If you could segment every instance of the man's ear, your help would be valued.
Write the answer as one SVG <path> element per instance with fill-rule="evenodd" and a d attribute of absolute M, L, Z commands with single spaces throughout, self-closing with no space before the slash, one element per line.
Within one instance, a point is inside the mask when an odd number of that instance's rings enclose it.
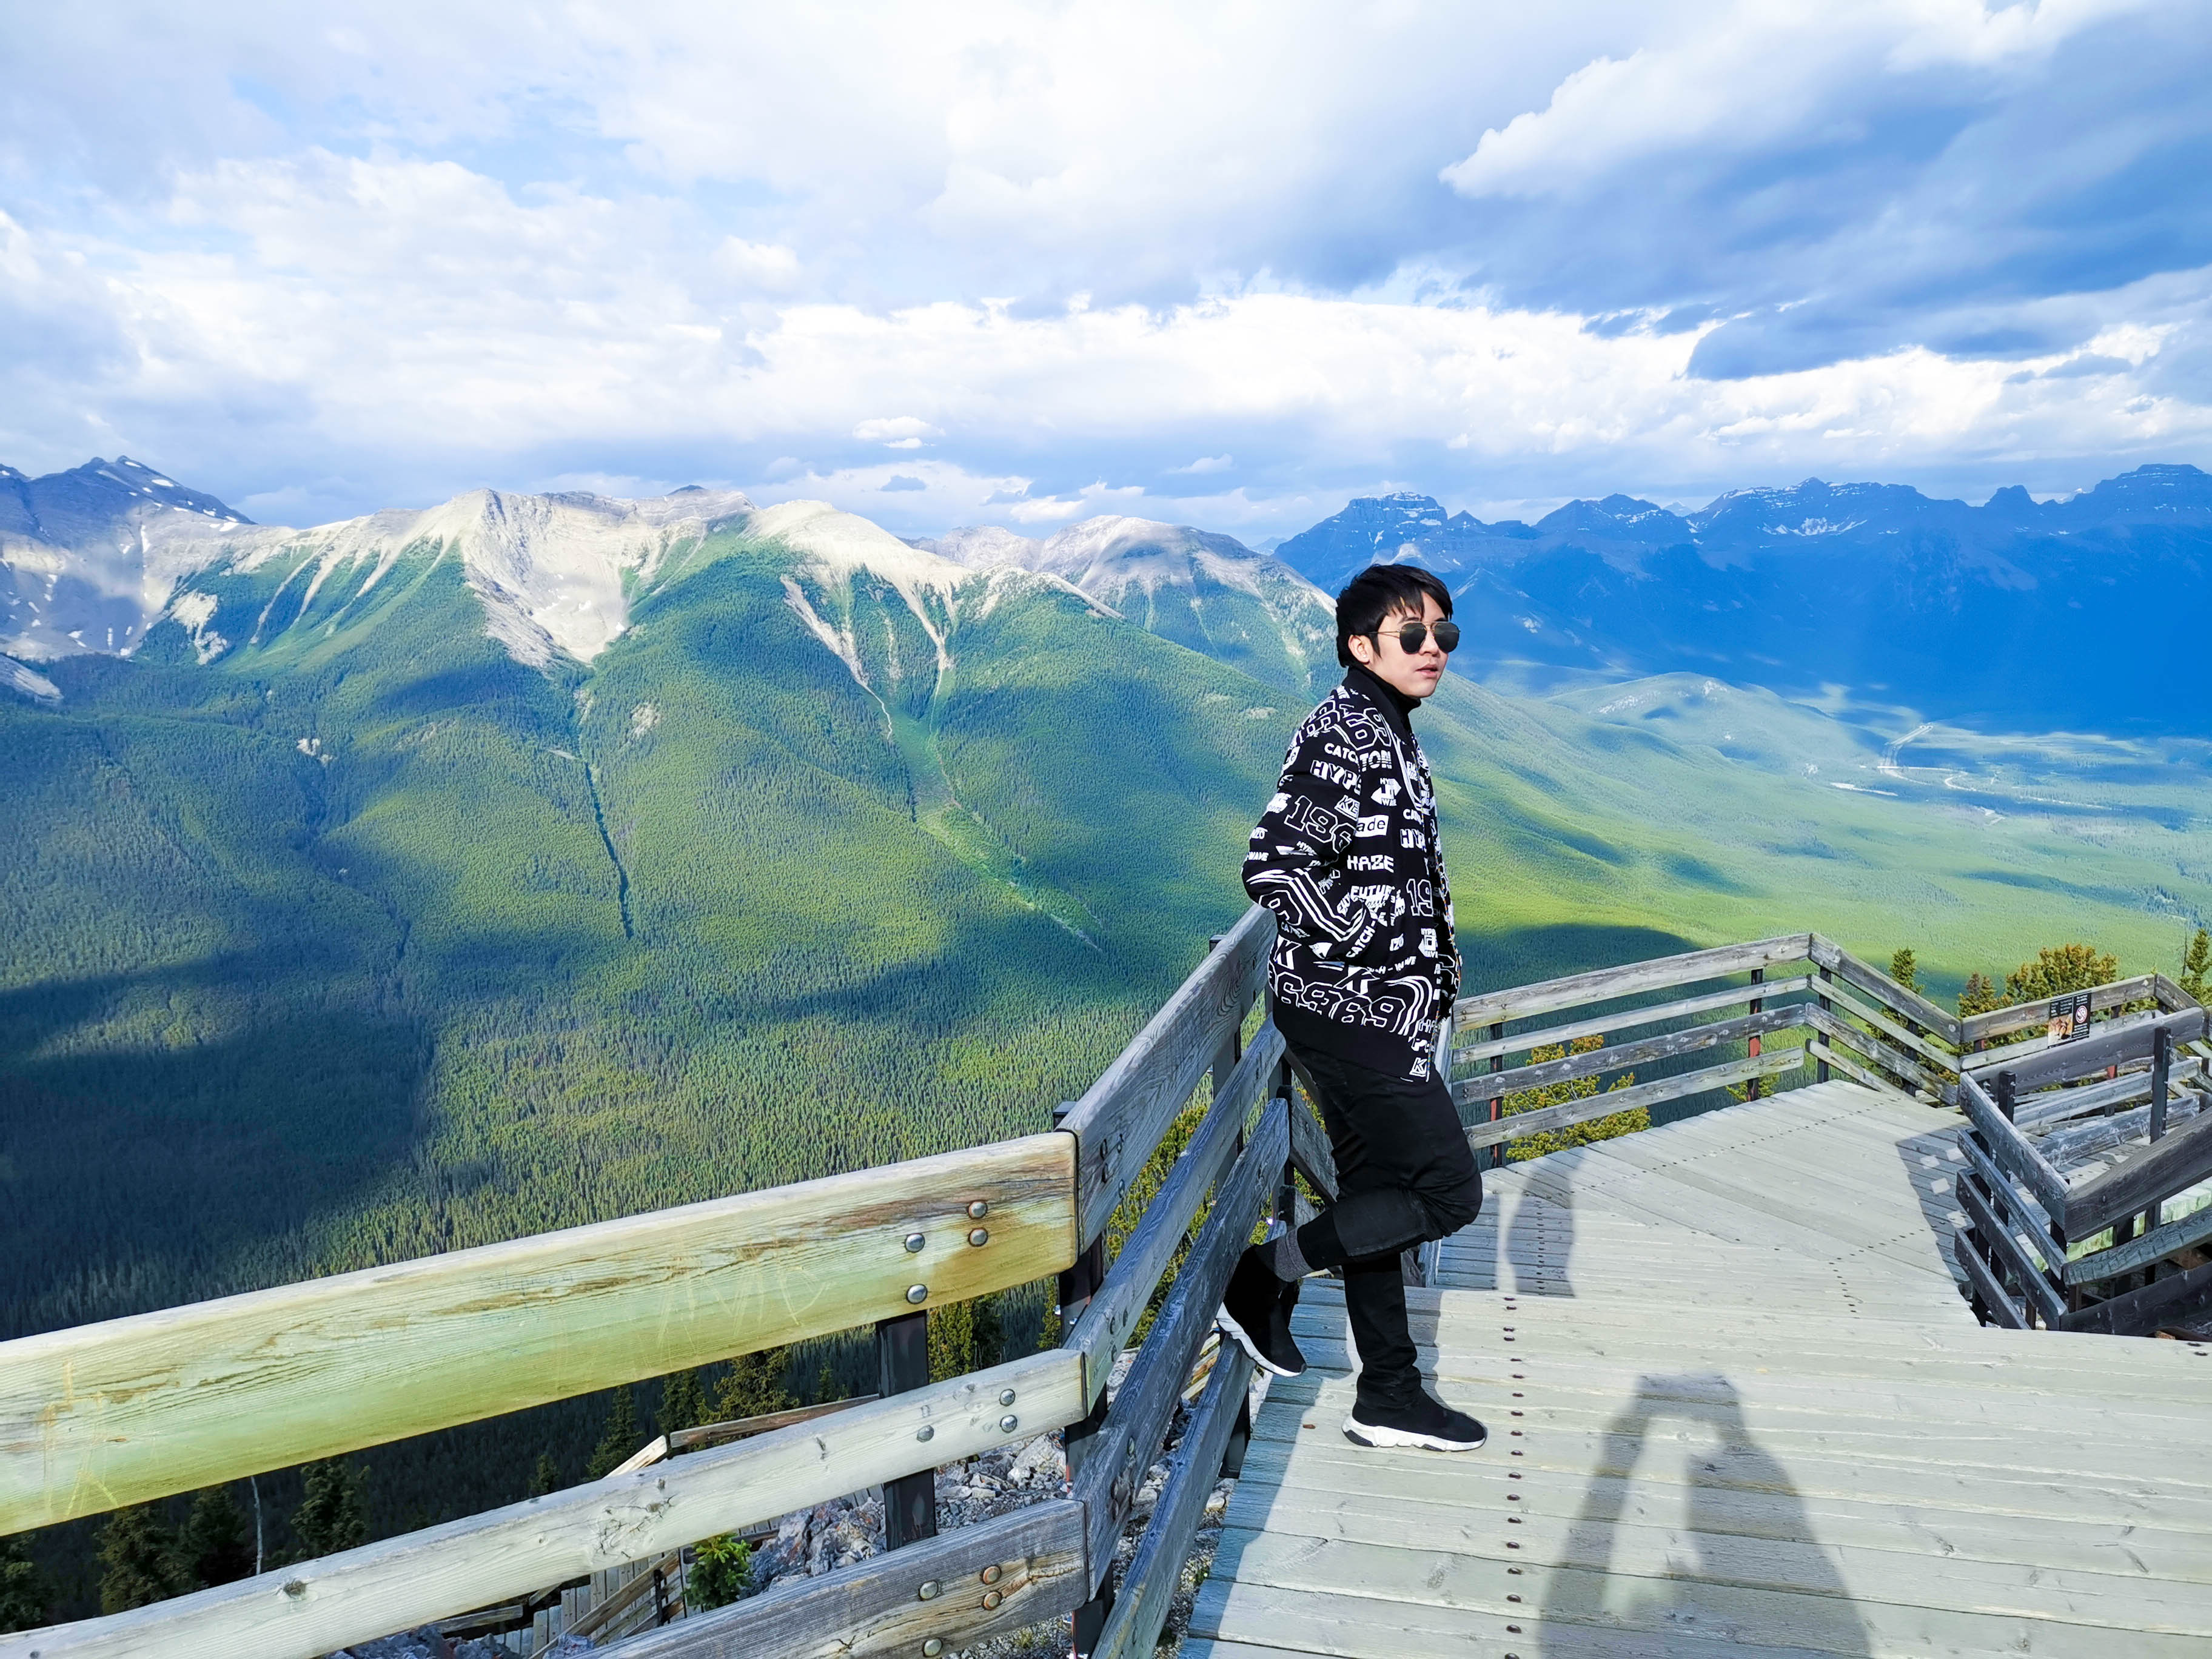
<path fill-rule="evenodd" d="M 1356 661 L 1364 665 L 1372 666 L 1375 658 L 1375 648 L 1373 643 L 1365 636 L 1354 635 L 1348 639 L 1347 646 Z"/>

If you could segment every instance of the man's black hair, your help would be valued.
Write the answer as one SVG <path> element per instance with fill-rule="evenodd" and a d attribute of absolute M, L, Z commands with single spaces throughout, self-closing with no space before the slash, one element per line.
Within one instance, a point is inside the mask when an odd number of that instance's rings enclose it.
<path fill-rule="evenodd" d="M 1425 612 L 1425 598 L 1435 598 L 1444 617 L 1452 616 L 1453 602 L 1449 590 L 1438 577 L 1417 564 L 1372 564 L 1350 581 L 1336 598 L 1337 654 L 1340 665 L 1351 666 L 1356 660 L 1347 648 L 1352 636 L 1374 636 L 1392 613 L 1407 611 L 1417 617 Z"/>

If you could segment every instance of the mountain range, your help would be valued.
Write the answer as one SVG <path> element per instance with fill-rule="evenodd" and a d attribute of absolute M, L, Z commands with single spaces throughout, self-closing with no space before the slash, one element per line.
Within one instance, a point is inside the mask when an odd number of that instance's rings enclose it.
<path fill-rule="evenodd" d="M 1543 685 L 1687 671 L 1849 703 L 1911 709 L 1990 729 L 2208 732 L 2212 712 L 2186 689 L 2203 679 L 2203 624 L 2212 611 L 2212 476 L 2188 465 L 2143 465 L 2070 498 L 2039 502 L 2014 486 L 1976 507 L 1894 484 L 1820 483 L 1731 492 L 1692 512 L 1622 495 L 1571 502 L 1535 523 L 1480 521 L 1415 493 L 1364 499 L 1277 546 L 1277 556 L 1331 591 L 1369 562 L 1414 559 L 1449 576 L 1473 650 L 1492 677 Z"/>

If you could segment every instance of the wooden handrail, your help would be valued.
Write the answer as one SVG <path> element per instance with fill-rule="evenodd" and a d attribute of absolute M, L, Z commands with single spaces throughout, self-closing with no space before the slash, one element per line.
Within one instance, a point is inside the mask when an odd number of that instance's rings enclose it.
<path fill-rule="evenodd" d="M 1466 1133 L 1470 1146 L 1477 1150 L 1589 1121 L 1624 1111 L 1793 1070 L 1803 1064 L 1804 1051 L 1792 1048 L 1610 1091 L 1606 1091 L 1473 1126 Z"/>
<path fill-rule="evenodd" d="M 1961 1047 L 2021 1030 L 2045 1025 L 2049 1018 L 2047 999 L 2037 1000 L 1971 1016 L 1959 1022 Z M 2130 1002 L 2157 1000 L 2161 975 L 2143 975 L 2090 988 L 2092 1014 L 2113 1012 Z M 1977 1054 L 1972 1063 L 1979 1067 L 1988 1060 L 1988 1054 Z"/>
<path fill-rule="evenodd" d="M 1261 991 L 1274 933 L 1273 914 L 1254 904 L 1064 1117 L 1060 1127 L 1079 1140 L 1077 1196 L 1083 1245 L 1100 1235 L 1168 1127 L 1212 1063 L 1224 1039 L 1234 1034 Z"/>
<path fill-rule="evenodd" d="M 1796 933 L 1759 941 L 1711 948 L 1639 963 L 1568 975 L 1528 986 L 1462 997 L 1455 1006 L 1455 1024 L 1462 1027 L 1504 1023 L 1583 1005 L 1709 980 L 1784 963 L 1808 959 L 1814 935 Z"/>
<path fill-rule="evenodd" d="M 1224 1086 L 1114 1262 L 1108 1276 L 1063 1345 L 1083 1355 L 1086 1395 L 1093 1402 L 1104 1393 L 1114 1360 L 1135 1327 L 1205 1197 L 1239 1150 L 1245 1119 L 1273 1075 L 1284 1052 L 1283 1040 L 1271 1023 L 1265 1024 Z"/>
<path fill-rule="evenodd" d="M 970 1150 L 14 1340 L 0 1346 L 0 1534 L 26 1529 L 607 1388 L 909 1311 L 918 1285 L 927 1305 L 963 1299 L 1036 1279 L 1074 1260 L 1073 1141 L 1048 1133 Z"/>
<path fill-rule="evenodd" d="M 1959 1018 L 1907 988 L 1817 933 L 1811 935 L 1808 955 L 1816 964 L 1875 997 L 1922 1026 L 1955 1049 L 1963 1046 Z"/>
<path fill-rule="evenodd" d="M 1542 1046 L 1566 1047 L 1582 1037 L 1615 1032 L 1742 1005 L 1753 999 L 1777 1000 L 1808 990 L 1815 984 L 1811 976 L 1802 975 L 1670 1001 L 1640 1006 L 1556 1026 L 1527 1030 L 1510 1036 L 1468 1044 L 1451 1050 L 1455 1066 L 1473 1064 Z"/>
<path fill-rule="evenodd" d="M 657 1557 L 683 1545 L 1036 1435 L 1079 1418 L 1087 1409 L 1077 1356 L 1054 1349 L 839 1414 L 479 1515 L 119 1614 L 0 1639 L 0 1659 L 236 1659 L 246 1655 L 308 1658 L 398 1629 L 411 1628 L 582 1575 Z"/>
<path fill-rule="evenodd" d="M 1804 1009 L 1790 1005 L 1726 1021 L 1691 1025 L 1678 1031 L 1493 1073 L 1480 1073 L 1451 1085 L 1455 1101 L 1466 1104 L 1690 1054 L 1709 1048 L 1808 1024 Z"/>
<path fill-rule="evenodd" d="M 2151 1054 L 2154 1033 L 2161 1029 L 2171 1032 L 2176 1043 L 2202 1039 L 2205 1035 L 2207 1016 L 2203 1009 L 2194 1007 L 2167 1013 L 2148 1013 L 2102 1023 L 2087 1038 L 2053 1043 L 2047 1037 L 2038 1043 L 2017 1045 L 2017 1051 L 1996 1057 L 1978 1056 L 1971 1070 L 1984 1081 L 2008 1072 L 2021 1091 L 2095 1074 L 2112 1066 L 2147 1059 Z"/>

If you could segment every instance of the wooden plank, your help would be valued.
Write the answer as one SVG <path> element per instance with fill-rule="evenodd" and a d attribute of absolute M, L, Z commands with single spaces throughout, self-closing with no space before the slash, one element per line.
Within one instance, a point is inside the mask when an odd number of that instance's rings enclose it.
<path fill-rule="evenodd" d="M 1840 1049 L 1832 1048 L 1816 1037 L 1807 1042 L 1806 1051 L 1814 1059 L 1826 1062 L 1851 1079 L 1866 1087 L 1894 1094 L 1903 1099 L 1911 1099 L 1893 1082 L 1866 1066 Z"/>
<path fill-rule="evenodd" d="M 2007 1328 L 2026 1329 L 2028 1322 L 2026 1312 L 1973 1248 L 1969 1230 L 1960 1229 L 1953 1239 L 1953 1256 L 1979 1299 L 1984 1311 L 1993 1323 Z"/>
<path fill-rule="evenodd" d="M 1255 904 L 1237 923 L 1060 1121 L 1079 1141 L 1077 1196 L 1082 1244 L 1099 1236 L 1173 1120 L 1212 1062 L 1224 1036 L 1239 1025 L 1262 986 L 1274 932 L 1273 914 Z"/>
<path fill-rule="evenodd" d="M 1812 962 L 1923 1026 L 1954 1048 L 1960 1045 L 1960 1022 L 1957 1016 L 1902 986 L 1817 933 L 1811 935 L 1807 956 Z"/>
<path fill-rule="evenodd" d="M 2051 1224 L 2048 1212 L 2034 1197 L 2022 1193 L 2017 1182 L 2000 1169 L 1968 1135 L 1961 1134 L 1958 1142 L 1972 1170 L 1979 1174 L 1993 1190 L 2001 1191 L 2008 1206 L 2022 1215 L 2043 1238 L 2051 1238 Z"/>
<path fill-rule="evenodd" d="M 1293 1099 L 1289 1103 L 1291 1161 L 1310 1186 L 1326 1200 L 1334 1203 L 1338 1191 L 1333 1152 L 1325 1127 L 1307 1108 Z"/>
<path fill-rule="evenodd" d="M 2071 1189 L 2064 1211 L 2066 1236 L 2070 1239 L 2087 1238 L 2122 1218 L 2145 1211 L 2154 1204 L 2212 1176 L 2212 1114 L 2203 1114 L 2168 1133 L 2164 1139 L 2142 1149 L 2120 1165 Z"/>
<path fill-rule="evenodd" d="M 1091 1652 L 1091 1659 L 1150 1659 L 1164 1624 L 1207 1502 L 1221 1473 L 1224 1455 L 1248 1394 L 1255 1367 L 1241 1348 L 1231 1345 L 1227 1363 L 1218 1363 L 1170 1461 L 1159 1499 L 1123 1575 L 1121 1594 Z"/>
<path fill-rule="evenodd" d="M 1875 1066 L 1939 1097 L 1942 1085 L 1916 1060 L 1849 1024 L 1840 1014 L 1815 1006 L 1805 1010 L 1804 1023 L 1829 1038 L 1832 1044 L 1841 1043 Z"/>
<path fill-rule="evenodd" d="M 1960 1181 L 1955 1188 L 1956 1194 L 1977 1235 L 2003 1258 L 2045 1322 L 2055 1327 L 2067 1310 L 2066 1299 L 2048 1277 L 2045 1268 L 2015 1235 L 2015 1226 L 1999 1222 L 1990 1204 L 1971 1181 Z M 2047 1239 L 2041 1241 L 2044 1249 L 2058 1255 Z M 1961 1233 L 1960 1249 L 1970 1255 Z"/>
<path fill-rule="evenodd" d="M 1015 1286 L 1074 1260 L 1073 1139 L 1051 1133 L 14 1340 L 0 1346 L 0 1533 L 18 1531 L 605 1389 L 910 1311 L 909 1286 L 923 1285 L 932 1306 Z M 970 1247 L 969 1204 L 988 1204 L 988 1245 Z"/>
<path fill-rule="evenodd" d="M 1960 1063 L 1957 1054 L 1917 1034 L 1832 981 L 1824 989 L 1831 1002 L 1873 1026 L 1876 1031 L 1942 1071 L 1957 1072 Z"/>
<path fill-rule="evenodd" d="M 854 1409 L 822 1422 L 800 1425 L 541 1498 L 117 1615 L 46 1629 L 34 1641 L 0 1638 L 3 1659 L 305 1659 L 633 1561 L 652 1559 L 690 1542 L 1020 1440 L 1080 1418 L 1086 1410 L 1077 1356 L 1058 1349 Z"/>
<path fill-rule="evenodd" d="M 2021 1093 L 2057 1082 L 2088 1077 L 2110 1066 L 2149 1057 L 2156 1030 L 2168 1030 L 2177 1044 L 2204 1037 L 2206 1013 L 2195 1008 L 2160 1015 L 2124 1018 L 2109 1023 L 2102 1031 L 2084 1039 L 2045 1046 L 2038 1053 L 1996 1065 L 1976 1064 L 1973 1073 L 1987 1080 L 2001 1072 L 2011 1072 Z"/>
<path fill-rule="evenodd" d="M 1104 1393 L 1114 1361 L 1143 1315 L 1152 1293 L 1206 1195 L 1239 1149 L 1246 1114 L 1267 1085 L 1283 1053 L 1283 1040 L 1271 1024 L 1264 1024 L 1115 1261 L 1103 1283 L 1062 1344 L 1083 1356 L 1087 1397 L 1093 1401 Z"/>
<path fill-rule="evenodd" d="M 1218 1187 L 1212 1211 L 1177 1273 L 1175 1287 L 1156 1316 L 1150 1334 L 1116 1394 L 1097 1435 L 1097 1449 L 1074 1474 L 1074 1494 L 1088 1506 L 1089 1559 L 1094 1575 L 1105 1571 L 1144 1472 L 1157 1457 L 1202 1342 L 1213 1328 L 1224 1288 L 1288 1155 L 1288 1129 L 1284 1103 L 1271 1103 L 1241 1158 Z"/>
<path fill-rule="evenodd" d="M 2151 1127 L 2152 1109 L 2147 1105 L 2108 1118 L 2044 1134 L 2036 1141 L 2045 1158 L 2064 1171 L 2076 1167 L 2090 1158 L 2121 1148 L 2128 1142 L 2145 1139 Z M 2189 1091 L 2179 1091 L 2169 1098 L 2166 1127 L 2171 1129 L 2203 1115 L 2203 1102 Z"/>
<path fill-rule="evenodd" d="M 2063 1278 L 2069 1286 L 2094 1284 L 2122 1273 L 2137 1271 L 2180 1250 L 2195 1248 L 2212 1240 L 2212 1206 L 2208 1206 L 2139 1236 L 2133 1240 L 2067 1262 Z"/>
<path fill-rule="evenodd" d="M 1735 988 L 1680 1000 L 1646 1005 L 1559 1026 L 1524 1031 L 1505 1038 L 1490 1040 L 1452 1051 L 1455 1065 L 1475 1063 L 1511 1053 L 1524 1053 L 1536 1046 L 1564 1045 L 1585 1036 L 1599 1035 L 1745 1004 L 1755 994 L 1770 1000 L 1810 989 L 1814 981 L 1808 975 Z"/>
<path fill-rule="evenodd" d="M 1086 1595 L 1082 1506 L 1070 1498 L 1043 1502 L 805 1581 L 777 1586 L 755 1597 L 631 1638 L 619 1649 L 625 1659 L 880 1659 L 920 1654 L 932 1639 L 951 1654 L 988 1636 L 1063 1615 L 1079 1606 Z"/>
<path fill-rule="evenodd" d="M 1532 985 L 1460 998 L 1455 1007 L 1455 1024 L 1468 1025 L 1507 1022 L 1566 1008 L 1696 982 L 1806 958 L 1812 935 L 1798 933 L 1759 941 L 1722 946 L 1565 976 Z"/>
<path fill-rule="evenodd" d="M 1712 1047 L 1809 1024 L 1800 1009 L 1785 1006 L 1724 1021 L 1693 1025 L 1684 1030 L 1494 1073 L 1480 1074 L 1452 1085 L 1454 1101 L 1462 1105 L 1694 1053 Z"/>
<path fill-rule="evenodd" d="M 2014 1123 L 2026 1131 L 2129 1103 L 2134 1099 L 2148 1096 L 2152 1076 L 2147 1069 L 2125 1073 L 2115 1079 L 2086 1086 L 2052 1089 L 2021 1099 L 2016 1104 Z M 2171 1068 L 2169 1084 L 2176 1085 L 2191 1083 L 2205 1075 L 2205 1062 L 2193 1056 L 2177 1059 Z"/>
<path fill-rule="evenodd" d="M 2144 1287 L 2068 1314 L 2059 1324 L 2063 1330 L 2123 1335 L 2146 1335 L 2186 1314 L 2200 1316 L 2212 1304 L 2212 1261 L 2154 1281 Z"/>
<path fill-rule="evenodd" d="M 2069 1194 L 2065 1181 L 2030 1141 L 2001 1115 L 1976 1078 L 1962 1077 L 1957 1099 L 1974 1126 L 1983 1134 L 1994 1160 L 2011 1175 L 2024 1182 L 2051 1218 L 2066 1228 L 2069 1238 L 2077 1236 L 2066 1220 Z"/>
<path fill-rule="evenodd" d="M 879 1396 L 873 1393 L 738 1419 L 732 1419 L 675 1431 L 666 1437 L 669 1455 L 679 1455 L 706 1446 L 725 1443 L 775 1430 L 812 1420 L 876 1401 Z"/>
<path fill-rule="evenodd" d="M 1477 1149 L 1596 1119 L 1614 1113 L 1722 1087 L 1755 1077 L 1772 1076 L 1800 1066 L 1803 1057 L 1800 1049 L 1787 1048 L 1769 1054 L 1608 1092 L 1477 1125 L 1467 1131 L 1470 1146 Z"/>
<path fill-rule="evenodd" d="M 2049 999 L 2038 1000 L 1968 1017 L 1959 1022 L 1961 1048 L 2016 1031 L 2046 1025 Z M 2091 1012 L 2107 1012 L 2131 1002 L 2156 999 L 2160 975 L 2146 974 L 2091 989 Z M 1977 1064 L 1988 1056 L 1976 1056 Z"/>

